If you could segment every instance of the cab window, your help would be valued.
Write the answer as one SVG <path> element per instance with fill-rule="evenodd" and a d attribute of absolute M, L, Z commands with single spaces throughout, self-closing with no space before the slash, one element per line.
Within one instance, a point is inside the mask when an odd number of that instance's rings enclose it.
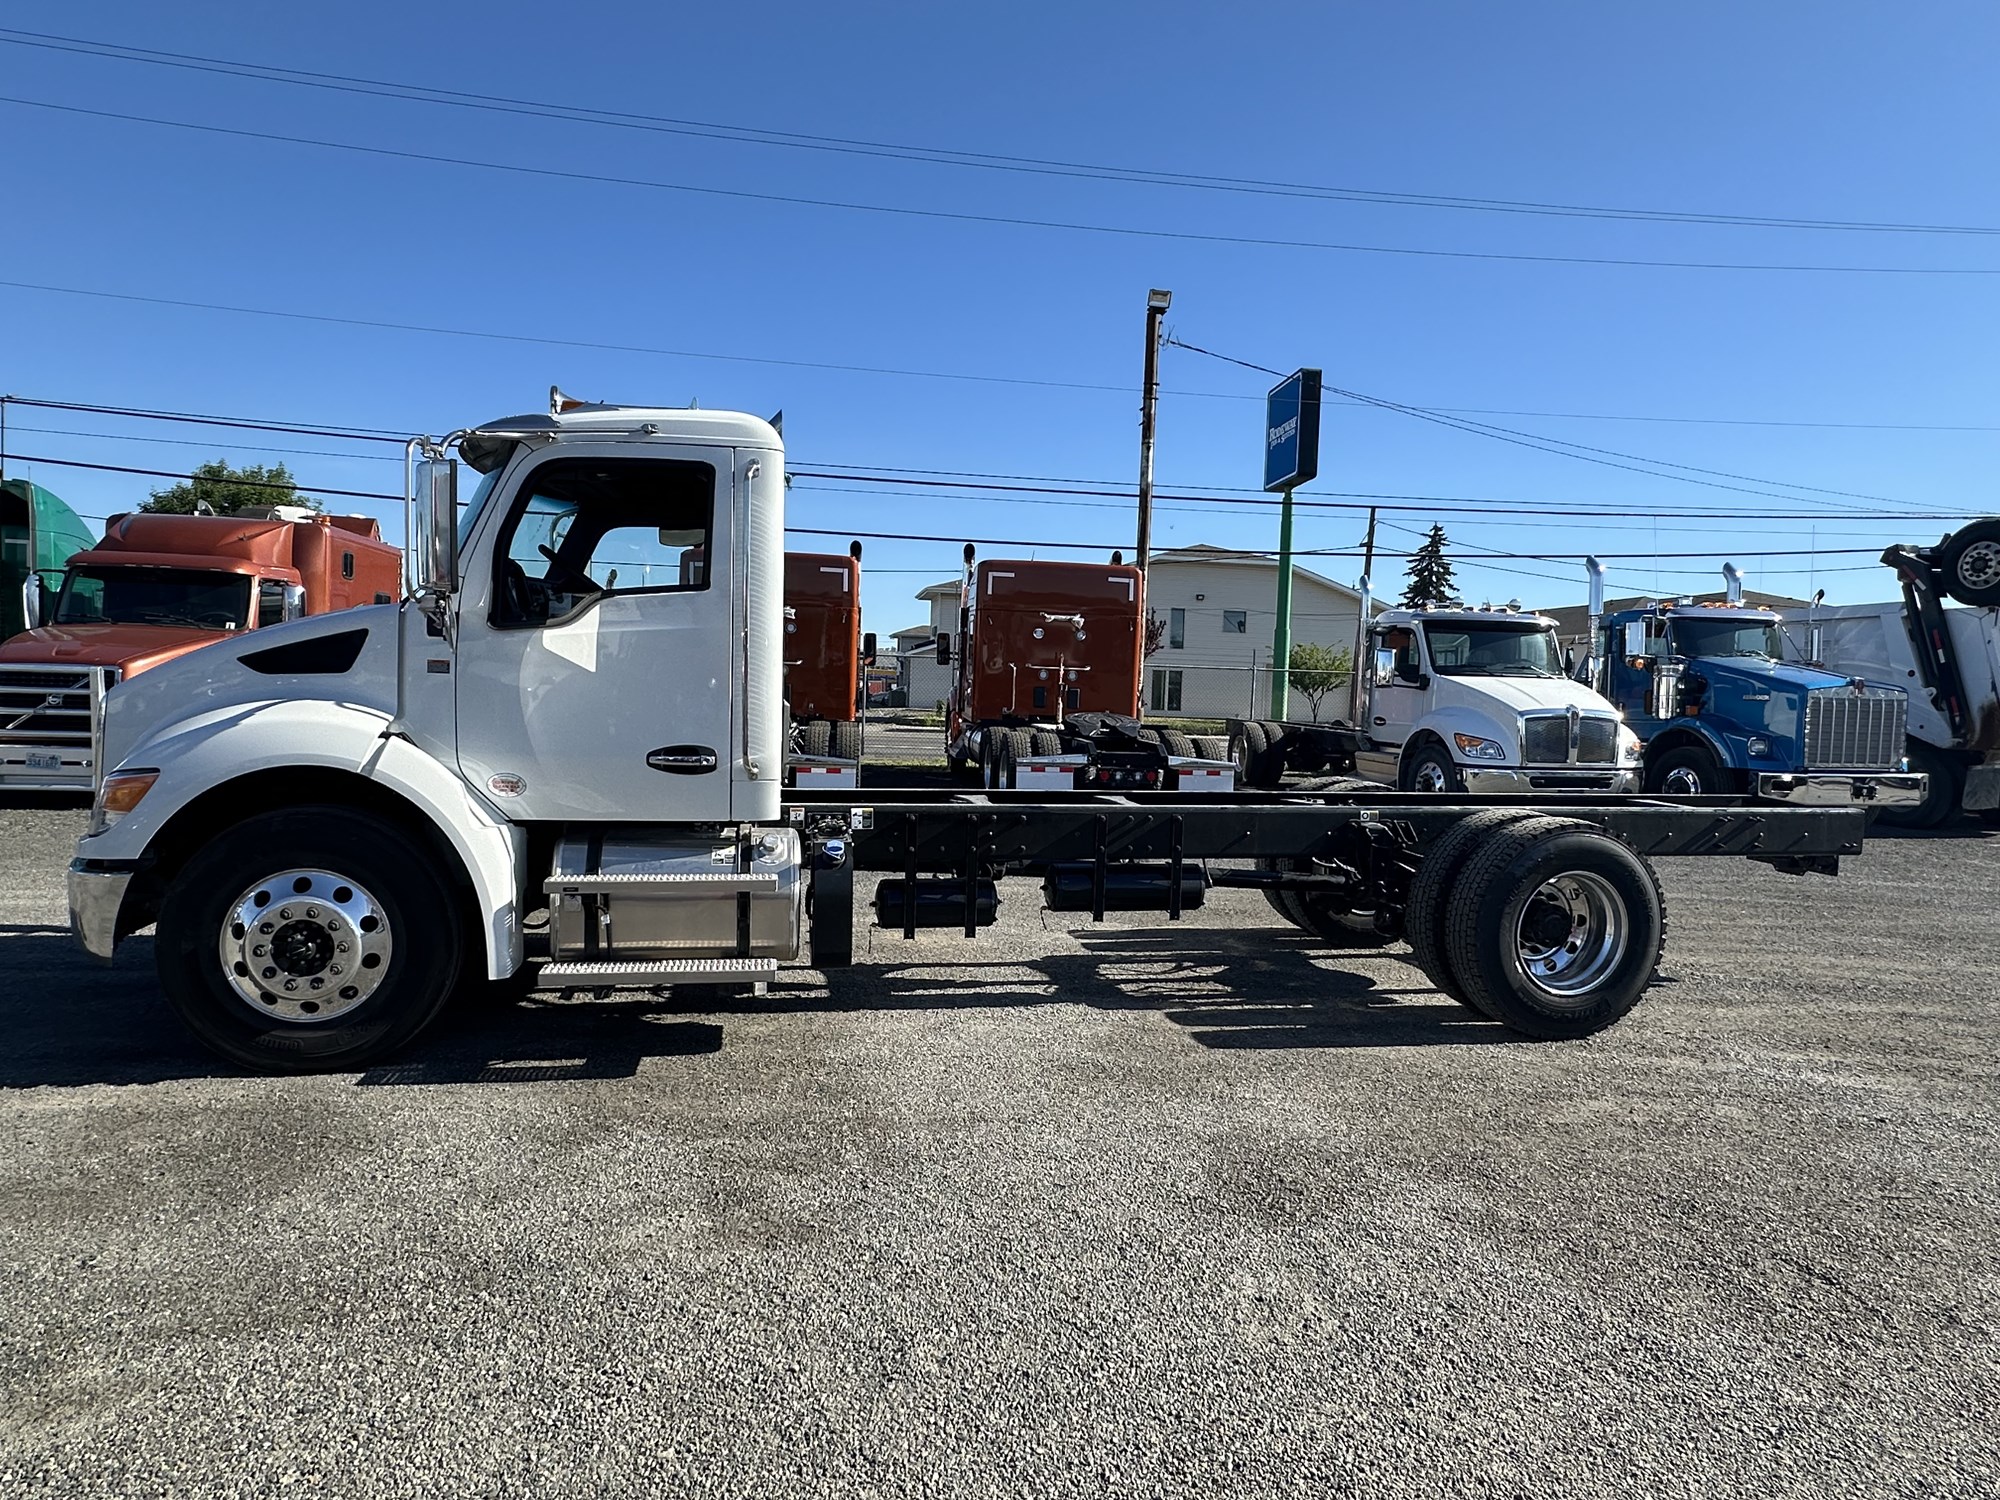
<path fill-rule="evenodd" d="M 511 506 L 497 546 L 492 624 L 505 628 L 524 628 L 567 621 L 608 596 L 702 591 L 709 587 L 708 559 L 713 538 L 715 469 L 705 464 L 655 459 L 575 459 L 554 459 L 531 472 Z"/>

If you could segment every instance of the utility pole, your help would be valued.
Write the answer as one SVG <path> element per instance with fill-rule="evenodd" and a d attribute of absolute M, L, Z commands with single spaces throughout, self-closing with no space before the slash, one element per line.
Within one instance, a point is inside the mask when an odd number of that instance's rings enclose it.
<path fill-rule="evenodd" d="M 1154 451 L 1158 388 L 1158 361 L 1162 320 L 1171 303 L 1171 291 L 1155 288 L 1148 292 L 1141 417 L 1141 435 L 1136 552 L 1136 566 L 1143 577 L 1149 563 Z"/>

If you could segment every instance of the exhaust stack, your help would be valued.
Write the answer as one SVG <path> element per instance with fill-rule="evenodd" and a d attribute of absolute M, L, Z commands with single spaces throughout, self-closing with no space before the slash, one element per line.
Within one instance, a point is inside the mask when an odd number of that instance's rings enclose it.
<path fill-rule="evenodd" d="M 1743 589 L 1741 574 L 1733 563 L 1724 563 L 1722 570 L 1725 581 L 1727 601 L 1731 604 L 1741 604 Z"/>
<path fill-rule="evenodd" d="M 1600 560 L 1591 555 L 1584 560 L 1588 583 L 1588 619 L 1585 657 L 1586 683 L 1601 692 L 1600 678 L 1603 664 L 1597 650 L 1604 612 L 1604 567 Z"/>

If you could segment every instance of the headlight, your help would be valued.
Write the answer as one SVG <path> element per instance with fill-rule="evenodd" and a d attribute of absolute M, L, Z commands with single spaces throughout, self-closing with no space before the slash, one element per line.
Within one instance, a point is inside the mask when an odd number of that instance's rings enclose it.
<path fill-rule="evenodd" d="M 1768 756 L 1771 752 L 1771 741 L 1767 738 L 1759 736 L 1749 738 L 1747 742 L 1747 751 L 1750 756 L 1759 758 Z"/>
<path fill-rule="evenodd" d="M 137 807 L 156 782 L 160 773 L 155 770 L 134 770 L 114 773 L 105 777 L 98 789 L 93 809 L 89 832 L 93 835 L 103 832 Z"/>
<path fill-rule="evenodd" d="M 1461 754 L 1472 759 L 1503 761 L 1507 759 L 1507 753 L 1504 747 L 1494 740 L 1456 732 L 1453 737 Z"/>

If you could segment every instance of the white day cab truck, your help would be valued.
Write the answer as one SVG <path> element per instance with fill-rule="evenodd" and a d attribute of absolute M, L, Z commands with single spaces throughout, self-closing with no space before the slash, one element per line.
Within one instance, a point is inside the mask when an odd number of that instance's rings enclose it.
<path fill-rule="evenodd" d="M 1642 998 L 1661 954 L 1664 911 L 1650 856 L 1737 855 L 1795 873 L 1830 873 L 1863 843 L 1860 810 L 1572 793 L 1480 805 L 1454 793 L 889 790 L 786 792 L 783 711 L 784 451 L 772 425 L 745 414 L 572 405 L 411 444 L 413 593 L 405 600 L 250 631 L 116 685 L 104 699 L 104 778 L 68 876 L 73 928 L 88 951 L 108 961 L 123 938 L 150 925 L 160 986 L 198 1037 L 237 1062 L 274 1070 L 353 1069 L 409 1045 L 457 991 L 503 981 L 538 991 L 664 990 L 697 1007 L 702 986 L 767 987 L 787 961 L 832 972 L 853 960 L 857 873 L 877 872 L 872 921 L 913 939 L 922 927 L 977 929 L 993 920 L 1002 884 L 1027 876 L 1057 912 L 1149 911 L 1179 919 L 1218 885 L 1284 892 L 1292 919 L 1325 948 L 1377 949 L 1401 937 L 1433 983 L 1472 1010 L 1535 1038 L 1577 1038 L 1612 1024 Z M 482 477 L 459 521 L 455 454 Z"/>
<path fill-rule="evenodd" d="M 1250 787 L 1277 788 L 1286 772 L 1351 771 L 1364 779 L 1403 790 L 1478 796 L 1532 792 L 1630 792 L 1638 788 L 1642 747 L 1616 706 L 1588 686 L 1565 677 L 1554 619 L 1518 610 L 1452 607 L 1386 610 L 1369 618 L 1364 580 L 1363 631 L 1347 721 L 1328 724 L 1232 720 L 1231 742 L 1241 778 Z"/>

